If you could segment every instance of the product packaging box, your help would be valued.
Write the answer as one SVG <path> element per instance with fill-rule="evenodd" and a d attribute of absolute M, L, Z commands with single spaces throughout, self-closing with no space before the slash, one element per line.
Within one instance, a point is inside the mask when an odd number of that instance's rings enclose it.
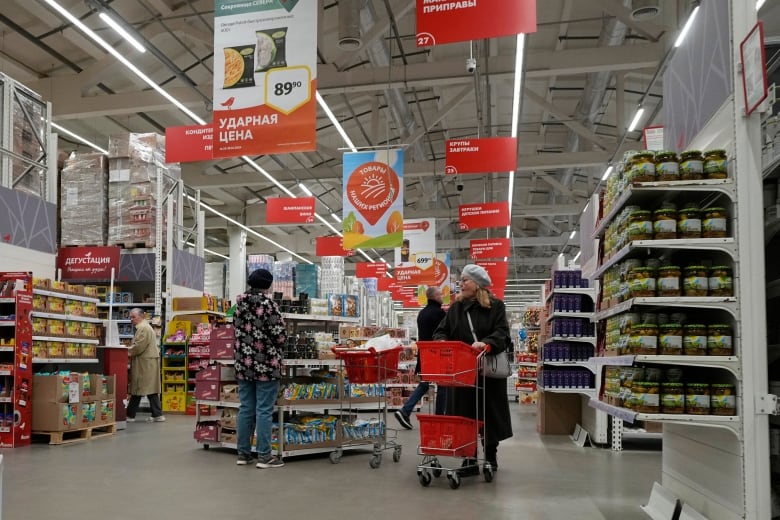
<path fill-rule="evenodd" d="M 233 408 L 223 408 L 221 411 L 221 415 L 219 418 L 219 423 L 222 428 L 233 429 L 237 429 L 237 424 L 238 410 Z"/>
<path fill-rule="evenodd" d="M 234 340 L 235 336 L 234 333 L 234 328 L 231 324 L 215 328 L 211 332 L 210 340 Z"/>
<path fill-rule="evenodd" d="M 71 382 L 79 384 L 80 379 L 78 374 L 73 373 L 68 376 L 54 375 L 33 375 L 33 401 L 36 403 L 69 403 L 69 389 Z M 79 385 L 79 391 L 74 394 L 80 398 L 81 394 Z"/>
<path fill-rule="evenodd" d="M 73 403 L 37 402 L 33 402 L 32 417 L 32 429 L 35 431 L 51 432 L 56 431 L 65 431 L 81 427 L 81 403 Z"/>
<path fill-rule="evenodd" d="M 195 397 L 199 400 L 220 400 L 220 386 L 219 382 L 211 381 L 197 381 L 195 389 Z"/>
<path fill-rule="evenodd" d="M 220 430 L 220 437 L 219 435 L 220 442 L 233 444 L 237 444 L 237 432 L 233 430 L 234 431 L 228 430 Z"/>
<path fill-rule="evenodd" d="M 215 339 L 212 334 L 212 338 L 210 344 L 210 357 L 213 359 L 234 359 L 234 349 L 235 341 L 233 338 L 229 339 Z"/>
<path fill-rule="evenodd" d="M 111 424 L 115 422 L 114 406 L 115 404 L 113 399 L 108 399 L 106 400 L 102 400 L 98 403 L 100 406 L 100 410 L 98 418 L 95 420 L 100 424 Z"/>
<path fill-rule="evenodd" d="M 216 422 L 212 421 L 203 422 L 197 423 L 194 433 L 194 439 L 203 442 L 207 441 L 218 442 L 219 440 L 219 428 Z"/>
<path fill-rule="evenodd" d="M 115 376 L 112 375 L 108 376 L 100 374 L 90 374 L 91 384 L 91 395 L 96 399 L 107 399 L 114 396 L 115 392 Z"/>
<path fill-rule="evenodd" d="M 232 366 L 210 365 L 203 368 L 196 373 L 196 381 L 235 381 L 235 370 Z"/>
<path fill-rule="evenodd" d="M 90 402 L 81 402 L 81 409 L 80 414 L 81 418 L 80 421 L 81 427 L 90 427 L 95 426 L 96 422 L 97 415 L 99 410 L 100 403 L 92 401 Z"/>
<path fill-rule="evenodd" d="M 223 384 L 221 387 L 220 400 L 228 402 L 239 402 L 238 384 Z"/>

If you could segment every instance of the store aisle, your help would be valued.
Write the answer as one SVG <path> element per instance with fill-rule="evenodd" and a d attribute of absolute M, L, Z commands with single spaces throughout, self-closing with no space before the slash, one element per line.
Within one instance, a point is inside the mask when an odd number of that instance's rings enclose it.
<path fill-rule="evenodd" d="M 399 433 L 404 448 L 400 463 L 394 464 L 388 451 L 379 470 L 370 470 L 368 451 L 348 452 L 339 465 L 332 465 L 326 456 L 288 459 L 285 468 L 268 470 L 235 466 L 235 454 L 224 450 L 202 450 L 192 440 L 193 417 L 169 416 L 166 423 L 134 423 L 114 437 L 68 446 L 52 447 L 42 444 L 5 452 L 3 520 L 58 518 L 85 520 L 175 520 L 275 518 L 324 520 L 422 518 L 431 519 L 474 518 L 532 520 L 573 518 L 579 520 L 646 519 L 637 504 L 646 502 L 653 481 L 660 478 L 661 456 L 659 450 L 639 450 L 616 453 L 596 448 L 579 449 L 565 437 L 539 437 L 535 432 L 535 416 L 521 411 L 512 403 L 516 437 L 502 443 L 499 452 L 500 470 L 492 484 L 476 478 L 465 478 L 459 490 L 450 490 L 445 477 L 435 479 L 429 488 L 421 487 L 416 476 L 418 429 Z"/>

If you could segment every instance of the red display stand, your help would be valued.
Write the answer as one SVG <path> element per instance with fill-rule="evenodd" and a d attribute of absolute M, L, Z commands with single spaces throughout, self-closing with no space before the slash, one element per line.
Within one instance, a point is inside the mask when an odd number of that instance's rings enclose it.
<path fill-rule="evenodd" d="M 31 441 L 32 409 L 32 327 L 30 316 L 32 309 L 32 274 L 23 272 L 0 272 L 0 317 L 2 345 L 0 349 L 0 363 L 6 366 L 10 365 L 10 370 L 3 370 L 0 374 L 0 378 L 3 382 L 3 395 L 0 400 L 0 448 L 10 448 L 29 445 Z"/>
<path fill-rule="evenodd" d="M 102 348 L 103 354 L 104 375 L 111 375 L 115 377 L 115 419 L 117 423 L 125 423 L 127 419 L 125 401 L 127 399 L 128 381 L 128 347 L 120 346 L 113 347 L 107 346 Z"/>

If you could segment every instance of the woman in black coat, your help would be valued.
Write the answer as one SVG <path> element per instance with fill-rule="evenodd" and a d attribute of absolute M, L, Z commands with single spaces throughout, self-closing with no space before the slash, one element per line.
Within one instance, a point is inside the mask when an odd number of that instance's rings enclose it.
<path fill-rule="evenodd" d="M 456 302 L 452 305 L 434 333 L 433 340 L 455 340 L 464 342 L 481 351 L 486 350 L 492 353 L 499 353 L 511 347 L 509 330 L 504 303 L 492 295 L 486 287 L 492 284 L 490 278 L 484 268 L 469 263 L 463 270 L 460 282 L 460 293 Z M 479 418 L 485 417 L 485 458 L 495 471 L 498 467 L 497 462 L 497 450 L 499 442 L 513 435 L 505 379 L 484 378 L 480 375 L 477 380 L 479 391 Z M 477 410 L 477 397 L 475 388 L 460 387 L 451 389 L 447 405 L 447 414 L 475 418 Z M 467 316 L 467 312 L 471 317 L 476 338 L 472 334 Z M 482 410 L 482 390 L 484 380 L 484 391 L 485 411 Z M 467 461 L 463 464 L 479 471 L 472 462 Z"/>

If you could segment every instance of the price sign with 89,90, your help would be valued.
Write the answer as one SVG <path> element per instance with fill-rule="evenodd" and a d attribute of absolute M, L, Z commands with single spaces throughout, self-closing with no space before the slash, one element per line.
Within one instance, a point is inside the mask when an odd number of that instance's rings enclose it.
<path fill-rule="evenodd" d="M 309 67 L 305 66 L 292 67 L 273 69 L 266 73 L 265 90 L 266 105 L 288 114 L 301 107 L 311 99 L 311 73 Z"/>

